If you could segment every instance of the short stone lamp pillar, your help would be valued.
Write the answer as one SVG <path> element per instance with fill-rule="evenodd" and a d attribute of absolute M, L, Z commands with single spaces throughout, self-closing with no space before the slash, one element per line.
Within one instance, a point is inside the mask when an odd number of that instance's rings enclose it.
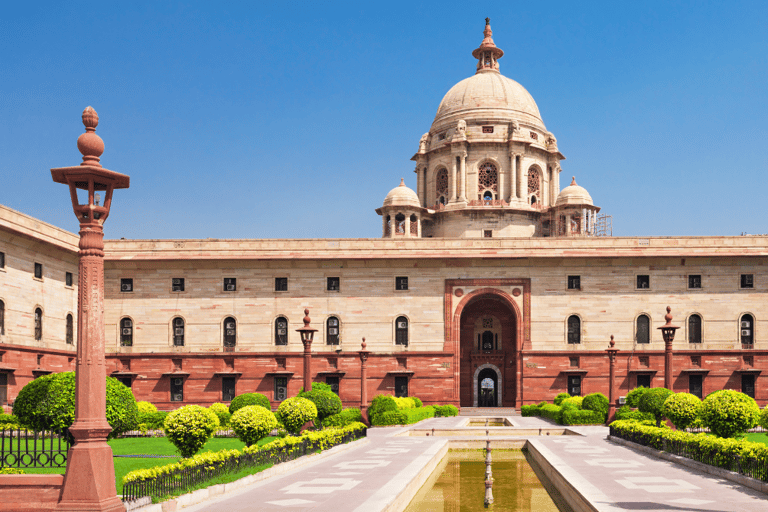
<path fill-rule="evenodd" d="M 666 309 L 667 313 L 665 316 L 666 324 L 658 328 L 662 333 L 665 344 L 665 387 L 670 390 L 673 390 L 673 383 L 672 379 L 673 375 L 673 363 L 672 358 L 673 354 L 672 349 L 675 332 L 679 327 L 671 324 L 673 317 L 671 314 L 671 309 L 668 305 Z"/>
<path fill-rule="evenodd" d="M 79 260 L 77 354 L 76 361 L 75 420 L 69 429 L 75 440 L 68 453 L 67 466 L 57 510 L 76 511 L 125 511 L 125 506 L 116 495 L 113 454 L 105 439 L 111 430 L 106 418 L 106 381 L 104 315 L 104 262 L 103 224 L 109 215 L 114 189 L 129 188 L 129 176 L 104 169 L 99 162 L 104 149 L 104 142 L 95 132 L 100 118 L 90 105 L 83 112 L 82 119 L 86 132 L 78 138 L 77 145 L 84 159 L 80 166 L 51 169 L 53 181 L 69 185 L 73 209 L 80 225 Z M 103 206 L 97 192 L 105 193 Z M 78 191 L 83 191 L 79 200 Z"/>
<path fill-rule="evenodd" d="M 366 363 L 369 356 L 370 352 L 366 350 L 367 345 L 366 344 L 365 338 L 362 338 L 361 349 L 358 353 L 361 363 L 361 403 L 360 407 L 364 417 L 367 417 L 367 367 Z"/>
<path fill-rule="evenodd" d="M 486 466 L 485 477 L 485 485 L 484 508 L 489 508 L 494 502 L 492 491 L 493 479 L 491 466 L 492 462 L 490 440 L 487 438 L 486 445 L 486 457 L 485 462 Z M 485 432 L 488 436 L 488 431 Z"/>
<path fill-rule="evenodd" d="M 305 392 L 311 391 L 311 345 L 313 340 L 314 334 L 317 330 L 310 327 L 311 320 L 309 316 L 309 309 L 304 310 L 305 317 L 303 318 L 304 326 L 296 330 L 300 334 L 304 349 L 304 373 L 303 386 Z"/>
<path fill-rule="evenodd" d="M 619 350 L 614 348 L 615 344 L 614 337 L 612 334 L 610 337 L 609 347 L 606 351 L 609 359 L 609 404 L 608 414 L 606 420 L 606 424 L 612 422 L 615 416 L 615 412 L 616 406 L 615 402 L 616 398 L 615 387 L 615 375 L 616 355 Z"/>

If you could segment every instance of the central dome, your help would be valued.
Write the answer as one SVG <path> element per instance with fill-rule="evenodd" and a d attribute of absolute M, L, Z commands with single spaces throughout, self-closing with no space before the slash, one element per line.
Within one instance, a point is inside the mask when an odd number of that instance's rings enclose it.
<path fill-rule="evenodd" d="M 517 82 L 502 75 L 497 70 L 480 70 L 477 74 L 461 81 L 451 88 L 440 103 L 431 131 L 438 131 L 462 119 L 466 121 L 475 120 L 510 122 L 514 120 L 546 130 L 537 106 L 533 98 L 527 90 Z"/>

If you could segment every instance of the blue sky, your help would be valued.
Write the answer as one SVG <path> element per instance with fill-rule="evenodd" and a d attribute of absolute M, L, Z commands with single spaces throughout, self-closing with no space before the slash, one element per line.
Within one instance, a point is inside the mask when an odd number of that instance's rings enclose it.
<path fill-rule="evenodd" d="M 104 167 L 131 175 L 131 189 L 117 192 L 106 230 L 107 238 L 249 238 L 380 237 L 381 222 L 374 210 L 402 177 L 415 189 L 412 157 L 433 119 L 440 100 L 452 85 L 475 72 L 471 51 L 481 43 L 485 16 L 490 16 L 496 44 L 505 51 L 500 72 L 524 85 L 536 100 L 545 123 L 566 156 L 560 181 L 565 186 L 573 174 L 604 212 L 613 215 L 615 236 L 720 235 L 768 232 L 765 192 L 768 184 L 768 2 L 446 2 L 436 3 L 240 2 L 102 2 L 10 3 L 4 7 L 0 28 L 0 203 L 74 232 L 78 231 L 65 186 L 52 183 L 49 168 L 79 164 L 76 139 L 83 130 L 79 113 L 91 104 L 101 116 L 97 131 L 105 141 Z"/>

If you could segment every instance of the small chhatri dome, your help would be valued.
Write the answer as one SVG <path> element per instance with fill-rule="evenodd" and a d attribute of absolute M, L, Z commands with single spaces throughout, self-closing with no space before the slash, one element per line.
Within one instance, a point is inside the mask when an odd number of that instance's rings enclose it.
<path fill-rule="evenodd" d="M 403 177 L 401 178 L 401 182 L 399 186 L 391 190 L 384 199 L 383 206 L 408 206 L 421 207 L 419 199 L 416 193 L 411 189 L 405 185 Z"/>
<path fill-rule="evenodd" d="M 594 205 L 593 201 L 586 189 L 576 184 L 574 176 L 572 180 L 571 184 L 563 189 L 558 196 L 556 202 L 556 206 L 569 205 Z"/>

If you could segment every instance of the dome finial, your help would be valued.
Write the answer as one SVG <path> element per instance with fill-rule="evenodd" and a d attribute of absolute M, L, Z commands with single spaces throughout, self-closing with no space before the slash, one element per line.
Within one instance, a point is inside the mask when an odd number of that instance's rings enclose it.
<path fill-rule="evenodd" d="M 399 186 L 401 187 L 405 187 L 404 178 L 401 177 L 401 182 Z"/>
<path fill-rule="evenodd" d="M 492 30 L 490 24 L 490 17 L 485 18 L 486 24 L 483 32 L 484 38 L 480 46 L 471 53 L 478 61 L 477 72 L 486 71 L 499 71 L 498 59 L 502 57 L 504 53 L 501 49 L 496 46 L 492 38 Z"/>
<path fill-rule="evenodd" d="M 575 180 L 575 176 L 572 176 L 572 181 L 570 185 L 572 186 L 576 186 L 577 184 Z"/>
<path fill-rule="evenodd" d="M 101 167 L 100 158 L 104 150 L 104 141 L 94 132 L 99 122 L 99 117 L 95 110 L 90 106 L 84 109 L 81 118 L 86 131 L 78 138 L 77 143 L 78 149 L 83 156 L 83 161 L 80 165 L 88 165 Z"/>

